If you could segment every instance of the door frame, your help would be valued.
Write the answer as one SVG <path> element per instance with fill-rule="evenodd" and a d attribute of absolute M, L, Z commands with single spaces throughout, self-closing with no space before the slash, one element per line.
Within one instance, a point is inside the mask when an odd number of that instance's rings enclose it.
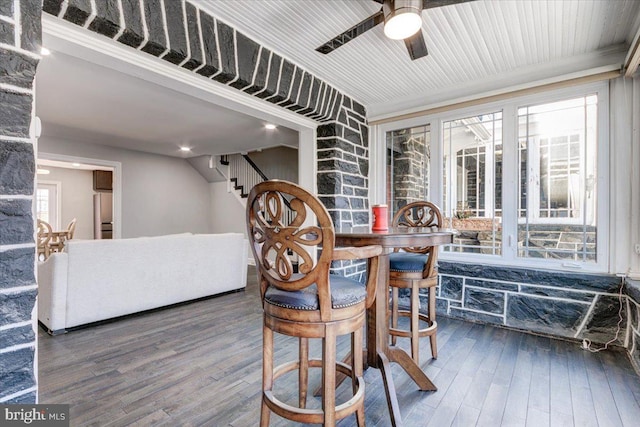
<path fill-rule="evenodd" d="M 37 151 L 37 159 L 42 159 L 60 161 L 71 163 L 75 162 L 80 163 L 98 166 L 108 167 L 113 169 L 114 176 L 113 195 L 113 239 L 120 239 L 122 234 L 122 214 L 121 210 L 122 202 L 122 166 L 121 162 L 75 156 L 70 156 L 66 155 Z"/>

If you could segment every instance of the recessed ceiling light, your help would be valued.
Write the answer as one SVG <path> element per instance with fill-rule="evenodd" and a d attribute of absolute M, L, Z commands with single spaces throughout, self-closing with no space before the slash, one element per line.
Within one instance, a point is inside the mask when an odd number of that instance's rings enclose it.
<path fill-rule="evenodd" d="M 40 175 L 46 175 L 50 174 L 50 170 L 41 168 L 38 168 L 37 170 L 37 174 Z"/>
<path fill-rule="evenodd" d="M 180 149 L 182 152 L 190 152 L 191 150 L 191 148 L 186 146 L 181 146 Z"/>
<path fill-rule="evenodd" d="M 75 162 L 71 164 L 73 165 L 71 166 L 76 167 L 80 167 L 80 163 Z"/>
<path fill-rule="evenodd" d="M 276 129 L 276 125 L 268 123 L 269 124 L 265 124 L 265 128 L 269 130 L 273 130 Z"/>
<path fill-rule="evenodd" d="M 41 47 L 40 53 L 44 56 L 47 56 L 51 54 L 51 52 L 48 48 L 44 47 Z"/>

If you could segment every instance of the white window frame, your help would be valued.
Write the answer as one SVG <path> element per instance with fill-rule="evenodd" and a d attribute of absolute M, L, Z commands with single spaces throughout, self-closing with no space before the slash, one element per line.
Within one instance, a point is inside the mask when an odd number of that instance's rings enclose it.
<path fill-rule="evenodd" d="M 59 230 L 61 226 L 62 195 L 62 184 L 60 181 L 48 180 L 42 180 L 38 179 L 36 185 L 36 200 L 37 198 L 37 192 L 39 184 L 55 186 L 56 190 L 55 210 L 55 223 L 48 222 L 54 230 Z"/>
<path fill-rule="evenodd" d="M 529 207 L 527 208 L 528 214 L 527 218 L 519 218 L 518 221 L 521 224 L 525 223 L 527 219 L 534 220 L 538 224 L 582 224 L 586 212 L 580 210 L 580 216 L 576 217 L 543 217 L 539 215 L 540 211 L 540 201 L 539 196 L 541 191 L 540 176 L 537 176 L 536 183 L 529 183 L 529 188 L 534 190 L 533 197 L 528 198 Z M 539 166 L 541 157 L 538 155 L 533 155 L 533 152 L 539 153 L 540 147 L 540 138 L 536 137 L 533 141 L 534 146 L 529 148 L 527 155 L 527 164 L 530 165 L 530 170 L 539 170 Z M 568 140 L 572 134 L 560 133 L 549 135 L 549 139 L 559 136 L 567 136 Z M 580 159 L 584 154 L 584 147 L 580 143 Z M 551 173 L 551 168 L 549 168 L 548 173 Z M 600 106 L 598 101 L 598 108 Z"/>
<path fill-rule="evenodd" d="M 483 211 L 494 211 L 495 180 L 494 175 L 495 162 L 489 162 L 485 160 L 485 184 L 484 205 Z M 485 159 L 489 156 L 495 156 L 494 148 L 494 144 L 488 144 L 484 146 L 485 150 Z M 457 187 L 457 173 L 451 173 L 451 181 L 449 188 L 452 190 Z M 461 117 L 441 119 L 439 126 L 441 132 L 444 124 L 442 123 L 463 118 L 467 118 L 470 116 L 461 116 Z M 440 153 L 444 154 L 444 142 L 442 138 L 438 141 L 440 145 Z M 454 167 L 452 162 L 457 162 L 457 152 L 455 157 L 452 156 L 449 160 L 450 167 Z M 485 114 L 494 114 L 502 111 L 502 108 L 495 111 L 485 111 Z M 443 198 L 439 204 L 442 210 L 444 208 Z M 504 116 L 500 119 L 494 119 L 493 122 L 500 120 L 504 123 Z M 504 145 L 504 135 L 502 141 L 500 145 Z M 448 196 L 453 200 L 453 193 Z M 440 174 L 444 174 L 444 170 L 441 170 Z M 452 204 L 452 209 L 457 209 Z M 443 185 L 442 179 L 439 185 Z M 468 148 L 477 148 L 478 146 Z M 479 206 L 476 211 L 480 210 Z M 470 114 L 474 116 L 478 114 Z M 478 206 L 480 204 L 478 199 Z"/>
<path fill-rule="evenodd" d="M 440 259 L 444 261 L 459 261 L 483 264 L 513 266 L 552 270 L 595 272 L 608 272 L 610 264 L 609 249 L 610 245 L 609 202 L 609 94 L 608 81 L 603 81 L 549 91 L 438 113 L 405 119 L 376 125 L 372 132 L 371 159 L 372 168 L 370 180 L 372 190 L 370 195 L 372 204 L 385 203 L 386 169 L 386 133 L 390 131 L 429 124 L 431 131 L 430 193 L 432 199 L 438 206 L 442 206 L 443 196 L 443 155 L 442 122 L 492 112 L 502 111 L 503 143 L 502 224 L 502 255 L 462 253 L 440 251 Z M 596 187 L 598 192 L 597 211 L 597 233 L 596 263 L 590 263 L 548 259 L 521 258 L 517 256 L 517 236 L 518 214 L 517 210 L 519 193 L 518 171 L 519 167 L 517 138 L 518 128 L 518 108 L 529 105 L 553 102 L 597 93 L 598 99 L 598 134 Z"/>

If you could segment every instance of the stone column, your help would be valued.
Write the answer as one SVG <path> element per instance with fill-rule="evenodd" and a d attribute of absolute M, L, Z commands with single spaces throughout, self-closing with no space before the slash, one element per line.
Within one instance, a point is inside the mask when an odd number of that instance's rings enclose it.
<path fill-rule="evenodd" d="M 4 1 L 0 2 L 0 89 L 0 385 L 0 403 L 35 403 L 37 394 L 34 365 L 36 344 L 35 336 L 36 320 L 32 315 L 37 293 L 34 270 L 35 258 L 33 206 L 35 167 L 34 144 L 35 140 L 31 130 L 34 95 L 33 81 L 38 62 L 41 39 L 40 13 L 41 2 L 32 0 Z"/>
<path fill-rule="evenodd" d="M 318 196 L 329 211 L 336 228 L 369 224 L 369 181 L 368 176 L 369 160 L 368 128 L 366 121 L 364 107 L 344 95 L 341 101 L 336 119 L 319 126 L 317 131 L 318 183 Z M 362 279 L 366 270 L 366 262 L 338 262 L 333 264 L 335 273 Z"/>
<path fill-rule="evenodd" d="M 398 132 L 393 132 L 393 148 L 397 148 L 399 152 L 398 156 L 393 159 L 393 193 L 394 206 L 390 207 L 392 215 L 401 207 L 409 203 L 427 199 L 427 195 L 425 177 L 428 173 L 427 169 L 429 162 L 427 148 L 423 139 L 412 137 L 410 129 L 405 129 L 406 134 L 401 134 Z"/>

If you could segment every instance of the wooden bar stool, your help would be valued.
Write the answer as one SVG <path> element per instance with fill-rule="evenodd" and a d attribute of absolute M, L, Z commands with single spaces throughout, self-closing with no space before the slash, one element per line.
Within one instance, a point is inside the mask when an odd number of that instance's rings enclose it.
<path fill-rule="evenodd" d="M 383 251 L 379 245 L 356 248 L 334 248 L 335 240 L 334 228 L 328 212 L 318 199 L 297 185 L 283 181 L 266 181 L 255 186 L 249 193 L 247 205 L 247 223 L 249 240 L 257 267 L 264 314 L 263 329 L 263 388 L 260 426 L 268 426 L 271 412 L 292 421 L 334 426 L 338 420 L 356 413 L 358 426 L 365 426 L 362 333 L 367 306 L 374 302 L 378 256 Z M 368 258 L 370 274 L 366 286 L 355 280 L 328 273 L 333 260 L 350 260 Z M 296 360 L 274 367 L 274 332 L 299 338 L 299 356 Z M 298 370 L 298 406 L 281 401 L 273 392 L 274 382 L 285 373 Z M 307 409 L 308 368 L 322 368 L 322 409 Z M 336 373 L 347 375 L 352 381 L 352 397 L 340 404 L 336 403 Z M 337 361 L 336 350 L 336 337 L 351 334 L 351 350 L 350 365 Z M 309 359 L 309 338 L 322 338 L 322 359 Z M 291 254 L 296 254 L 299 263 L 298 272 L 294 273 Z M 309 251 L 322 246 L 318 257 L 310 255 Z"/>
<path fill-rule="evenodd" d="M 411 355 L 414 361 L 419 365 L 419 338 L 429 336 L 432 356 L 437 359 L 437 344 L 436 340 L 437 326 L 436 318 L 437 256 L 437 247 L 409 247 L 396 250 L 390 254 L 390 261 L 389 284 L 392 290 L 391 324 L 390 333 L 392 344 L 396 345 L 397 337 L 409 337 L 411 342 Z M 432 227 L 436 229 L 442 227 L 443 221 L 439 208 L 430 202 L 420 201 L 405 205 L 397 212 L 392 221 L 393 226 L 422 227 Z M 399 289 L 410 289 L 410 306 L 408 310 L 402 310 L 398 309 Z M 420 313 L 419 289 L 428 288 L 428 310 L 427 314 Z M 409 317 L 409 330 L 398 329 L 398 316 Z M 427 324 L 425 328 L 420 328 L 421 321 Z"/>

